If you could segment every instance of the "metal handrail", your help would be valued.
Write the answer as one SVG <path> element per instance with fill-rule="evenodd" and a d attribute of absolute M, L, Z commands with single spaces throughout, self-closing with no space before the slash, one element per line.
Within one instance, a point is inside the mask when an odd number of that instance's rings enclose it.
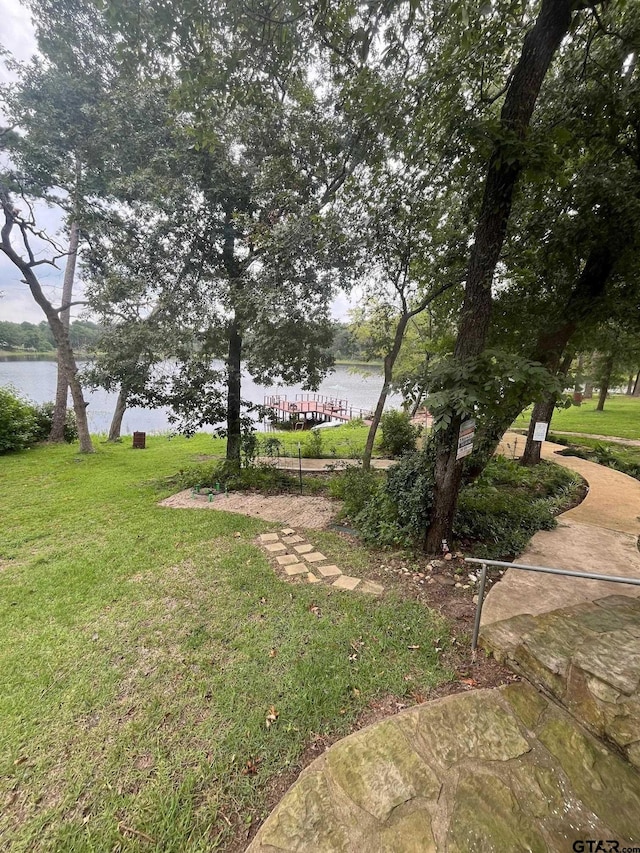
<path fill-rule="evenodd" d="M 478 592 L 478 600 L 472 640 L 472 651 L 476 652 L 482 611 L 484 600 L 484 591 L 488 566 L 493 566 L 565 576 L 619 583 L 636 586 L 640 586 L 640 578 L 636 579 L 617 576 L 612 576 L 588 572 L 584 572 L 529 565 L 477 558 L 465 558 L 465 562 L 481 565 L 481 571 Z"/>

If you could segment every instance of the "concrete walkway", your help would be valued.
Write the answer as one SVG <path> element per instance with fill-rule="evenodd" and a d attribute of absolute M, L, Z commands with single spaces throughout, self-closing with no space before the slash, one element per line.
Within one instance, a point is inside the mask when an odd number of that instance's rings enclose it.
<path fill-rule="evenodd" d="M 572 437 L 593 439 L 599 441 L 635 447 L 640 447 L 640 439 L 629 439 L 603 435 L 578 432 L 573 432 L 558 430 L 551 428 L 550 432 L 556 435 Z M 525 436 L 527 435 L 527 430 L 517 430 L 518 434 Z"/>
<path fill-rule="evenodd" d="M 638 537 L 640 533 L 640 482 L 624 474 L 582 459 L 558 455 L 564 447 L 545 441 L 542 457 L 579 473 L 589 483 L 589 491 L 583 503 L 560 516 L 558 527 L 552 531 L 540 531 L 532 538 L 526 551 L 516 559 L 519 563 L 586 571 L 640 579 L 640 553 L 638 549 Z M 487 596 L 482 615 L 482 626 L 520 614 L 537 614 L 616 594 L 640 597 L 640 587 L 608 584 L 604 582 L 582 580 L 508 570 L 502 580 L 492 588 Z M 507 432 L 501 447 L 508 455 L 525 447 L 522 437 Z"/>
<path fill-rule="evenodd" d="M 258 464 L 273 466 L 281 470 L 290 470 L 294 473 L 298 473 L 301 467 L 302 473 L 330 472 L 336 470 L 343 470 L 349 467 L 361 467 L 361 461 L 357 459 L 320 459 L 302 458 L 300 462 L 297 457 L 260 457 L 256 460 Z M 380 470 L 385 470 L 396 464 L 397 460 L 377 458 L 372 458 L 370 467 Z"/>

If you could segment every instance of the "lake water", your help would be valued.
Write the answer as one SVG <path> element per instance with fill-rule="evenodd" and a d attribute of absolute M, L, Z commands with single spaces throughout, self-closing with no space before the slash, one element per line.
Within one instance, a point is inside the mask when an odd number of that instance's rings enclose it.
<path fill-rule="evenodd" d="M 359 372 L 347 366 L 336 366 L 334 370 L 321 384 L 318 393 L 348 401 L 355 408 L 370 410 L 375 404 L 382 385 L 382 374 L 379 368 L 358 368 Z M 56 383 L 56 362 L 48 360 L 0 361 L 0 386 L 11 385 L 23 396 L 36 403 L 43 403 L 54 399 Z M 166 409 L 127 409 L 123 422 L 122 434 L 130 434 L 134 431 L 161 432 L 171 429 Z M 87 411 L 91 433 L 104 433 L 108 431 L 117 396 L 100 389 L 92 392 L 87 391 L 85 396 L 89 403 Z M 258 385 L 248 376 L 243 376 L 242 397 L 255 403 L 263 403 L 266 394 L 285 394 L 291 399 L 295 399 L 295 394 L 304 391 L 300 386 L 266 388 Z M 389 397 L 388 406 L 399 407 L 401 401 L 399 396 Z M 361 371 L 366 369 L 366 376 Z"/>

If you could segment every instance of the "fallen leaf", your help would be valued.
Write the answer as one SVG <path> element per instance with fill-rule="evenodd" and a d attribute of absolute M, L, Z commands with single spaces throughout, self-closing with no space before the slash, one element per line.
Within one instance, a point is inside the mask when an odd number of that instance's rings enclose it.
<path fill-rule="evenodd" d="M 274 706 L 271 706 L 269 712 L 266 717 L 266 728 L 271 728 L 269 727 L 278 720 L 279 714 L 276 710 Z"/>
<path fill-rule="evenodd" d="M 409 645 L 407 648 L 410 650 L 419 650 L 421 646 L 417 645 Z"/>
<path fill-rule="evenodd" d="M 23 756 L 14 761 L 14 766 L 19 766 L 23 764 L 28 760 L 27 757 Z"/>
<path fill-rule="evenodd" d="M 272 648 L 269 652 L 269 656 L 270 658 L 274 658 L 276 657 L 278 653 L 276 649 L 274 648 Z"/>
<path fill-rule="evenodd" d="M 316 605 L 312 603 L 309 607 L 309 612 L 313 613 L 316 617 L 321 618 L 319 617 L 323 614 L 320 608 Z"/>
<path fill-rule="evenodd" d="M 461 683 L 466 685 L 470 687 L 477 687 L 478 683 L 475 679 L 471 678 L 464 678 L 460 679 Z"/>
<path fill-rule="evenodd" d="M 252 759 L 250 757 L 247 761 L 245 766 L 242 771 L 242 775 L 255 775 L 258 771 L 258 766 L 261 760 L 260 758 L 256 758 Z"/>

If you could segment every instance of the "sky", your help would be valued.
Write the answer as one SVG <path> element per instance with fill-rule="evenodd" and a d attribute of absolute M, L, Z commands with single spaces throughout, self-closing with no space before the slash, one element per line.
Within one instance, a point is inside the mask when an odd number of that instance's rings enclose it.
<path fill-rule="evenodd" d="M 4 256 L 0 253 L 0 319 L 16 322 L 26 321 L 38 323 L 44 320 L 44 315 L 34 301 L 16 269 Z M 18 60 L 28 60 L 36 50 L 34 34 L 29 12 L 15 0 L 0 0 L 0 44 L 11 52 Z M 39 275 L 45 293 L 55 304 L 59 303 L 63 271 L 43 266 L 39 268 Z M 56 234 L 60 226 L 60 217 L 57 211 L 41 206 L 37 211 L 37 225 L 48 233 Z M 0 62 L 0 80 L 6 82 L 11 79 L 7 70 Z"/>
<path fill-rule="evenodd" d="M 0 321 L 39 323 L 44 320 L 44 315 L 33 299 L 27 287 L 20 279 L 20 275 L 12 264 L 0 252 Z M 36 50 L 34 34 L 30 13 L 16 0 L 0 0 L 0 44 L 20 60 L 28 60 Z M 59 270 L 46 266 L 38 267 L 38 274 L 45 294 L 55 306 L 60 304 L 64 259 Z M 53 236 L 59 232 L 61 220 L 57 210 L 41 205 L 36 208 L 37 226 Z M 342 293 L 337 296 L 332 305 L 332 314 L 335 319 L 346 321 L 354 301 Z M 82 281 L 74 283 L 74 299 L 82 299 Z M 11 78 L 0 60 L 0 81 L 5 82 Z M 72 317 L 78 317 L 83 311 L 77 307 L 72 310 Z"/>

